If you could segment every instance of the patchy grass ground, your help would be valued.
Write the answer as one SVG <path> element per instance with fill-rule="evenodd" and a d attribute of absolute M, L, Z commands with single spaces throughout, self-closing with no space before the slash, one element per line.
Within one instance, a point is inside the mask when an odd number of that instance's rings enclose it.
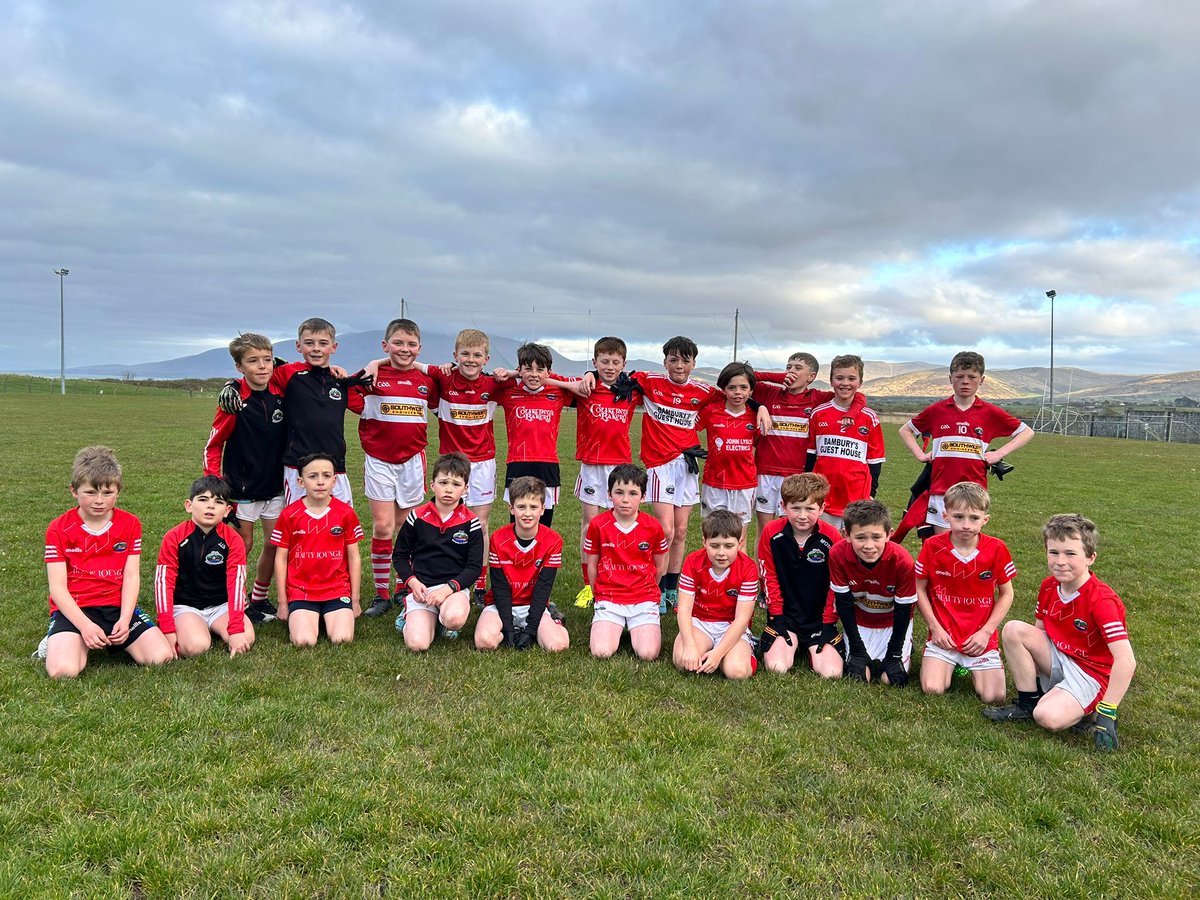
<path fill-rule="evenodd" d="M 1020 569 L 1014 615 L 1028 617 L 1044 567 L 1037 527 L 1053 511 L 1080 511 L 1096 519 L 1103 533 L 1098 572 L 1125 597 L 1140 668 L 1121 715 L 1122 752 L 1099 757 L 1080 739 L 988 724 L 966 683 L 940 699 L 793 674 L 738 684 L 679 676 L 666 660 L 644 665 L 627 654 L 599 663 L 586 655 L 588 616 L 569 605 L 579 585 L 577 504 L 566 499 L 555 521 L 568 545 L 557 598 L 568 611 L 573 648 L 564 655 L 474 653 L 468 637 L 419 657 L 405 652 L 390 620 L 362 620 L 353 646 L 296 652 L 277 623 L 264 627 L 253 654 L 233 661 L 219 652 L 151 672 L 96 657 L 78 683 L 53 684 L 28 656 L 45 628 L 44 527 L 71 503 L 66 487 L 73 453 L 87 443 L 115 446 L 128 474 L 123 503 L 145 526 L 143 601 L 152 607 L 149 573 L 161 534 L 183 518 L 182 502 L 210 421 L 211 405 L 181 395 L 53 396 L 0 394 L 6 471 L 0 515 L 0 577 L 7 625 L 0 638 L 0 894 L 7 896 L 621 896 L 1188 896 L 1200 889 L 1200 782 L 1194 738 L 1200 698 L 1196 512 L 1200 447 L 1041 437 L 1013 458 L 1018 471 L 992 491 L 997 509 L 989 530 L 1009 541 Z M 880 493 L 898 513 L 917 468 L 896 439 Z M 360 496 L 360 453 L 352 450 L 350 468 Z M 571 458 L 573 420 L 568 420 L 561 455 Z"/>

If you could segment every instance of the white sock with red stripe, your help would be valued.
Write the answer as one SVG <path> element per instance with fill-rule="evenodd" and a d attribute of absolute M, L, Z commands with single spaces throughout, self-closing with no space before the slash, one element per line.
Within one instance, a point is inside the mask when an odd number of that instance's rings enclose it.
<path fill-rule="evenodd" d="M 253 583 L 250 601 L 252 603 L 258 603 L 266 600 L 268 596 L 269 582 L 260 581 L 256 579 Z"/>
<path fill-rule="evenodd" d="M 371 562 L 376 595 L 385 599 L 390 598 L 389 584 L 390 580 L 392 546 L 390 540 L 372 537 L 371 542 Z"/>

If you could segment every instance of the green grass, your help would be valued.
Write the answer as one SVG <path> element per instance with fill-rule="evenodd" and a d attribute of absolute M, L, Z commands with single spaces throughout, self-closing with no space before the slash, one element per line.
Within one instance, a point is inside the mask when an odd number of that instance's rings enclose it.
<path fill-rule="evenodd" d="M 565 655 L 475 653 L 469 635 L 419 656 L 405 652 L 390 620 L 361 620 L 354 645 L 300 652 L 286 644 L 282 625 L 267 625 L 251 655 L 233 660 L 219 652 L 151 672 L 95 656 L 77 683 L 53 684 L 28 655 L 45 628 L 44 527 L 71 503 L 66 487 L 73 453 L 86 443 L 108 443 L 119 452 L 128 480 L 121 504 L 142 518 L 146 539 L 142 598 L 152 606 L 149 574 L 161 534 L 177 522 L 211 417 L 211 405 L 182 396 L 47 396 L 0 394 L 6 465 L 0 523 L 0 575 L 7 626 L 0 635 L 0 896 L 557 896 L 654 897 L 781 896 L 1187 896 L 1200 887 L 1196 711 L 1200 706 L 1196 525 L 1200 452 L 1195 446 L 1040 437 L 1014 457 L 1018 472 L 993 489 L 995 513 L 989 530 L 1009 541 L 1020 570 L 1013 616 L 1028 617 L 1044 570 L 1038 527 L 1051 512 L 1077 510 L 1096 519 L 1103 535 L 1097 572 L 1125 598 L 1140 669 L 1121 711 L 1122 751 L 1099 757 L 1079 738 L 986 723 L 967 684 L 940 699 L 793 674 L 737 684 L 679 676 L 667 660 L 639 664 L 627 653 L 601 663 L 586 654 L 588 617 L 569 604 L 579 585 L 577 504 L 568 497 L 555 520 L 568 545 L 557 597 L 568 613 L 573 646 Z M 898 512 L 918 467 L 894 439 L 880 494 Z M 360 498 L 360 452 L 353 450 L 349 466 Z"/>

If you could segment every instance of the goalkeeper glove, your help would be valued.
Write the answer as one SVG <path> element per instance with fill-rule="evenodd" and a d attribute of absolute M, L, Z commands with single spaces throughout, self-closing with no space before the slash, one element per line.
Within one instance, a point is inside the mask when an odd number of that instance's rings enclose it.
<path fill-rule="evenodd" d="M 846 666 L 846 673 L 848 677 L 865 682 L 868 680 L 869 673 L 870 659 L 865 653 L 852 651 L 847 659 Z"/>
<path fill-rule="evenodd" d="M 998 460 L 989 467 L 989 471 L 1000 481 L 1003 481 L 1004 477 L 1015 469 L 1015 466 L 1002 460 Z"/>
<path fill-rule="evenodd" d="M 903 665 L 900 653 L 889 653 L 884 658 L 881 665 L 883 674 L 886 674 L 890 685 L 894 687 L 902 687 L 908 683 L 909 676 Z"/>
<path fill-rule="evenodd" d="M 1095 721 L 1092 727 L 1092 735 L 1094 748 L 1101 751 L 1115 751 L 1119 745 L 1117 734 L 1117 706 L 1102 702 L 1097 707 L 1095 713 Z"/>
<path fill-rule="evenodd" d="M 523 629 L 514 635 L 513 644 L 514 648 L 519 651 L 525 651 L 531 648 L 535 640 L 535 634 L 526 629 Z"/>
<path fill-rule="evenodd" d="M 235 415 L 245 408 L 237 381 L 229 380 L 223 386 L 218 395 L 217 404 L 220 410 L 231 415 Z"/>
<path fill-rule="evenodd" d="M 699 459 L 706 459 L 708 454 L 707 451 L 697 444 L 682 451 L 683 456 L 689 473 L 697 475 L 700 473 Z"/>

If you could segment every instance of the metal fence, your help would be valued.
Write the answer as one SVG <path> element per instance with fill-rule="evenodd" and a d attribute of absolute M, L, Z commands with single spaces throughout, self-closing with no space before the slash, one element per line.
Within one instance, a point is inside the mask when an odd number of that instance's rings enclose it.
<path fill-rule="evenodd" d="M 1040 430 L 1052 431 L 1075 436 L 1100 437 L 1167 442 L 1200 443 L 1200 410 L 1171 410 L 1160 412 L 1129 411 L 1119 415 L 1077 412 L 1059 408 L 1057 418 L 1052 424 L 1033 418 L 1022 419 L 1025 423 Z"/>

